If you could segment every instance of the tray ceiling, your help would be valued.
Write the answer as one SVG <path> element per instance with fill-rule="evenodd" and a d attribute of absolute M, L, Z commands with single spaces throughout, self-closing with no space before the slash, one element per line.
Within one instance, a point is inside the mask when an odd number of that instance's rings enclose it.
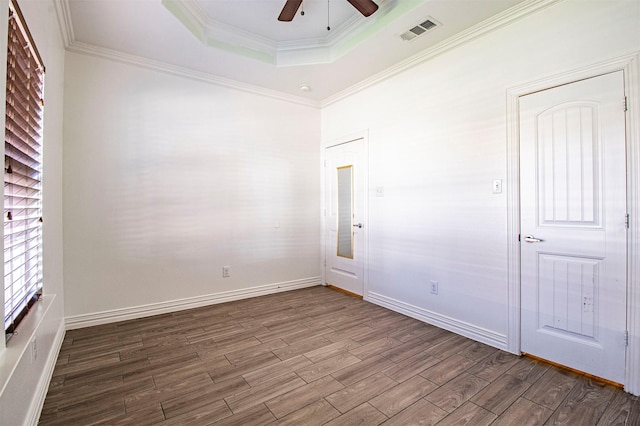
<path fill-rule="evenodd" d="M 378 0 L 379 10 L 369 18 L 364 18 L 345 0 L 303 0 L 304 16 L 298 14 L 292 22 L 280 22 L 276 19 L 286 0 L 56 0 L 68 49 L 76 52 L 106 56 L 151 65 L 163 65 L 184 74 L 189 72 L 238 85 L 300 98 L 317 104 L 387 70 L 472 31 L 487 31 L 557 0 Z M 402 33 L 430 18 L 439 25 L 427 33 L 410 41 L 403 40 Z M 326 31 L 328 21 L 332 31 Z"/>

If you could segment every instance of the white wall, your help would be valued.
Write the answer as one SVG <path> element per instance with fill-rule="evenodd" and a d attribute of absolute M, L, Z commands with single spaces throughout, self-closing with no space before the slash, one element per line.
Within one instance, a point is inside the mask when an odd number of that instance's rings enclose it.
<path fill-rule="evenodd" d="M 41 408 L 64 331 L 63 291 L 62 208 L 62 123 L 63 103 L 64 49 L 52 1 L 22 0 L 19 3 L 46 68 L 44 98 L 45 102 L 43 162 L 43 254 L 44 294 L 43 299 L 19 327 L 18 332 L 8 343 L 6 349 L 0 349 L 0 424 L 5 425 L 27 424 L 36 422 Z M 0 34 L 2 56 L 6 58 L 6 23 L 3 19 Z M 34 341 L 37 349 L 36 360 L 31 360 L 31 349 L 29 344 Z M 1 0 L 0 10 L 8 11 L 8 1 Z M 1 78 L 0 93 L 5 94 L 5 79 Z M 2 101 L 1 119 L 4 123 L 4 101 Z M 0 75 L 6 75 L 3 67 Z"/>
<path fill-rule="evenodd" d="M 368 128 L 370 139 L 370 293 L 499 337 L 507 333 L 507 289 L 506 194 L 491 194 L 491 181 L 506 178 L 506 89 L 539 78 L 640 50 L 640 2 L 568 0 L 413 68 L 323 109 L 322 116 L 316 109 L 89 56 L 64 54 L 52 3 L 35 0 L 20 1 L 47 67 L 45 134 L 44 245 L 46 311 L 33 318 L 31 328 L 0 351 L 0 424 L 21 424 L 37 415 L 51 360 L 55 360 L 63 316 L 76 317 L 227 292 L 240 292 L 264 285 L 319 277 L 319 162 L 320 128 L 325 142 Z M 38 340 L 38 357 L 33 363 L 26 348 L 33 336 Z M 428 280 L 440 281 L 440 295 L 428 295 Z M 65 74 L 64 101 L 64 164 L 62 137 L 63 70 Z M 221 266 L 230 264 L 232 277 L 221 279 Z M 384 198 L 375 198 L 375 187 L 384 186 Z M 0 40 L 6 39 L 6 25 L 0 25 Z"/>
<path fill-rule="evenodd" d="M 316 108 L 210 84 L 92 56 L 68 53 L 66 63 L 64 172 L 65 280 L 65 307 L 67 317 L 82 322 L 98 312 L 118 314 L 121 310 L 225 293 L 249 291 L 254 287 L 300 280 L 319 282 L 319 177 L 320 111 Z M 222 278 L 222 266 L 231 266 L 231 278 Z"/>
<path fill-rule="evenodd" d="M 622 55 L 640 51 L 640 5 L 639 1 L 606 1 L 566 0 L 445 53 L 322 109 L 322 138 L 325 144 L 362 129 L 369 129 L 370 188 L 369 227 L 369 299 L 452 325 L 497 346 L 505 347 L 508 323 L 507 230 L 507 188 L 500 194 L 492 194 L 492 180 L 507 178 L 506 90 L 511 87 Z M 429 280 L 439 281 L 439 295 L 429 295 Z M 384 187 L 384 197 L 375 197 L 377 187 Z"/>

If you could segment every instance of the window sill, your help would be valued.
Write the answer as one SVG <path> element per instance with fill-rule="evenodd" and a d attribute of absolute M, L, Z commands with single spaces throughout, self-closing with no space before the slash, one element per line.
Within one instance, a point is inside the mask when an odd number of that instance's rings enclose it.
<path fill-rule="evenodd" d="M 0 397 L 1 397 L 13 374 L 19 363 L 26 357 L 30 357 L 32 355 L 27 353 L 31 342 L 35 336 L 37 331 L 42 323 L 56 296 L 55 294 L 44 294 L 41 299 L 32 308 L 27 316 L 21 323 L 17 331 L 7 344 L 5 348 L 0 349 Z"/>

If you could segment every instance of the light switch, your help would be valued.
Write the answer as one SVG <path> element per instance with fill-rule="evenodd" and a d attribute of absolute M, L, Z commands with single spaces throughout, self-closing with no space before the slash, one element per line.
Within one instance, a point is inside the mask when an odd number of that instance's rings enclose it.
<path fill-rule="evenodd" d="M 497 179 L 493 181 L 493 191 L 491 191 L 495 194 L 499 194 L 502 193 L 502 181 L 501 179 Z"/>
<path fill-rule="evenodd" d="M 380 186 L 376 187 L 376 197 L 384 197 L 384 188 L 383 186 Z"/>

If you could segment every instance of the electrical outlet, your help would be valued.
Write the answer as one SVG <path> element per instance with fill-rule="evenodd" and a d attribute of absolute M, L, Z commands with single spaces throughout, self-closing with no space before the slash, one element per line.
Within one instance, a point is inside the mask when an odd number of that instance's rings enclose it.
<path fill-rule="evenodd" d="M 438 294 L 438 283 L 439 282 L 431 280 L 433 281 L 430 281 L 430 293 L 436 295 Z"/>
<path fill-rule="evenodd" d="M 222 269 L 222 277 L 225 278 L 230 277 L 230 266 L 223 266 Z"/>

